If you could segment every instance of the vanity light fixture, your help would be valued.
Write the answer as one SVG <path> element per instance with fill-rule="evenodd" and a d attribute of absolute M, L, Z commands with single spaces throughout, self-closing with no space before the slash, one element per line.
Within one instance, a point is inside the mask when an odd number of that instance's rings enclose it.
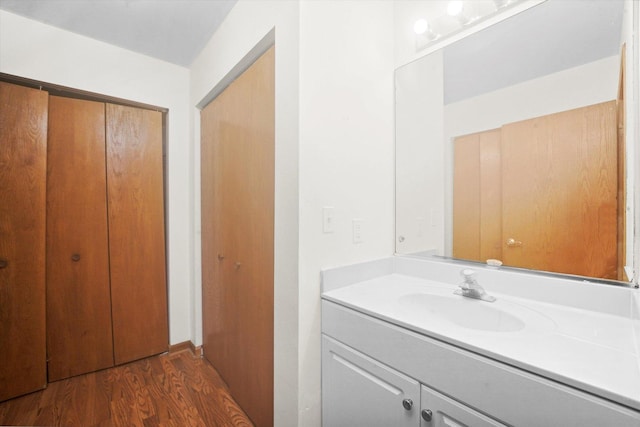
<path fill-rule="evenodd" d="M 464 7 L 463 1 L 461 0 L 452 0 L 448 3 L 447 10 L 448 15 L 453 16 L 458 16 L 462 11 Z"/>
<path fill-rule="evenodd" d="M 418 19 L 415 23 L 413 29 L 414 27 L 414 32 L 419 35 L 425 33 L 429 28 L 428 21 L 424 19 Z"/>
<path fill-rule="evenodd" d="M 467 24 L 472 20 L 465 13 L 463 0 L 452 0 L 448 3 L 447 10 L 447 15 L 457 18 L 462 26 Z"/>
<path fill-rule="evenodd" d="M 424 49 L 433 43 L 457 34 L 472 24 L 482 21 L 504 11 L 521 2 L 523 0 L 493 0 L 494 8 L 488 1 L 488 7 L 484 6 L 480 7 L 471 0 L 464 1 L 460 0 L 450 0 L 447 4 L 446 13 L 440 16 L 432 17 L 428 19 L 418 19 L 414 24 L 416 52 Z"/>
<path fill-rule="evenodd" d="M 433 31 L 433 30 L 426 19 L 420 19 L 415 22 L 414 27 L 414 31 L 418 37 L 419 35 L 427 40 L 425 41 L 432 41 L 438 38 L 439 35 Z"/>

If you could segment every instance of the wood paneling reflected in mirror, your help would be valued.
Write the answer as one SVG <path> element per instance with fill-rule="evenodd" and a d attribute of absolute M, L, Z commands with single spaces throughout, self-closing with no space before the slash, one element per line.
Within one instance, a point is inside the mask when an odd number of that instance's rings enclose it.
<path fill-rule="evenodd" d="M 617 279 L 617 110 L 616 101 L 603 103 L 507 124 L 498 129 L 454 138 L 453 245 L 453 257 L 482 262 L 488 259 L 499 259 L 510 266 L 610 279 Z"/>
<path fill-rule="evenodd" d="M 396 253 L 423 256 L 435 255 L 482 262 L 494 257 L 508 266 L 605 279 L 627 280 L 624 267 L 633 265 L 633 241 L 632 220 L 633 177 L 625 172 L 631 144 L 624 130 L 634 123 L 624 105 L 624 94 L 633 77 L 625 70 L 632 52 L 626 48 L 633 37 L 631 18 L 634 2 L 627 0 L 576 2 L 548 0 L 396 69 Z"/>

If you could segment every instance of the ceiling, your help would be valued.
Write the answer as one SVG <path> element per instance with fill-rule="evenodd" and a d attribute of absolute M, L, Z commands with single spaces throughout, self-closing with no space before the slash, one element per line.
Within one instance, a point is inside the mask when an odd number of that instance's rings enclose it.
<path fill-rule="evenodd" d="M 238 0 L 0 0 L 0 9 L 136 52 L 188 68 Z"/>
<path fill-rule="evenodd" d="M 519 15 L 452 45 L 445 50 L 447 103 L 517 83 L 524 80 L 575 66 L 616 53 L 619 49 L 619 42 L 623 2 L 619 0 L 591 0 L 587 1 L 561 1 L 547 2 Z M 185 67 L 191 64 L 238 0 L 0 0 L 1 9 L 101 41 Z M 545 59 L 536 65 L 532 59 L 542 57 L 542 51 Z M 504 52 L 512 52 L 506 56 L 512 60 L 505 60 Z M 506 25 L 508 37 L 502 36 Z M 577 46 L 574 40 L 582 40 Z"/>

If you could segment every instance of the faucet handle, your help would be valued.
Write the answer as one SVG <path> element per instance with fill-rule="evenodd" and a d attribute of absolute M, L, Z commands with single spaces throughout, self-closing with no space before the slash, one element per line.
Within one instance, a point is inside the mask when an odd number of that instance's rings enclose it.
<path fill-rule="evenodd" d="M 483 288 L 483 287 L 478 284 L 475 278 L 475 271 L 471 269 L 464 269 L 459 272 L 464 279 L 464 280 L 461 284 L 457 285 L 461 288 L 454 292 L 454 294 L 461 295 L 466 297 L 478 299 L 489 302 L 492 302 L 496 300 L 495 297 L 488 295 Z"/>
<path fill-rule="evenodd" d="M 475 271 L 471 269 L 463 269 L 460 273 L 463 278 L 463 282 L 459 285 L 464 289 L 481 289 L 480 285 L 477 282 L 475 276 Z"/>
<path fill-rule="evenodd" d="M 475 275 L 475 271 L 471 269 L 462 269 L 460 273 L 462 277 L 466 280 L 473 279 Z"/>

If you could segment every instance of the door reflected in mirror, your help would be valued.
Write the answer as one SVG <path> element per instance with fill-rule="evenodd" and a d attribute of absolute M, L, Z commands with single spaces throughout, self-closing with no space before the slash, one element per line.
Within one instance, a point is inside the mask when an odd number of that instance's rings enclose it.
<path fill-rule="evenodd" d="M 630 113 L 625 107 L 625 87 L 630 87 L 630 76 L 626 71 L 626 47 L 632 38 L 631 17 L 633 2 L 622 0 L 595 0 L 584 2 L 549 0 L 434 52 L 396 70 L 396 252 L 401 254 L 436 255 L 483 262 L 489 259 L 499 259 L 507 266 L 615 280 L 627 280 L 624 267 L 632 265 L 632 213 L 633 178 L 627 172 L 629 141 L 625 140 Z"/>

